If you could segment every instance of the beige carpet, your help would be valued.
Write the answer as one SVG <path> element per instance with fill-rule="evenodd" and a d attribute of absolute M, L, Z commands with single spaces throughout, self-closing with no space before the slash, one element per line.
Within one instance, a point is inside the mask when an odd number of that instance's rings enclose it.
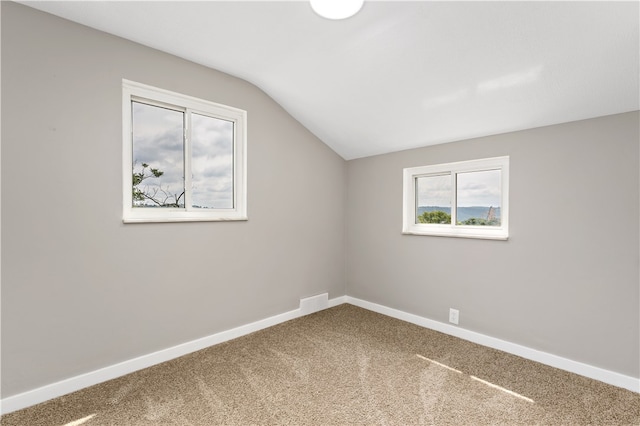
<path fill-rule="evenodd" d="M 640 394 L 621 389 L 348 305 L 340 306 L 295 320 L 17 412 L 1 417 L 2 425 L 228 425 L 599 425 L 640 425 Z"/>

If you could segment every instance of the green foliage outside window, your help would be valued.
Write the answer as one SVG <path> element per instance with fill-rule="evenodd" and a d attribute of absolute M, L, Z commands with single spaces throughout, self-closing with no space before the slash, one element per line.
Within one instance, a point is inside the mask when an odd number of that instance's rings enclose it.
<path fill-rule="evenodd" d="M 464 221 L 457 223 L 460 225 L 484 226 L 500 226 L 500 219 L 498 218 L 489 219 L 477 218 L 471 218 Z"/>
<path fill-rule="evenodd" d="M 451 216 L 445 212 L 437 210 L 439 211 L 427 211 L 423 213 L 417 217 L 419 223 L 444 224 L 451 224 Z"/>
<path fill-rule="evenodd" d="M 433 211 L 426 211 L 417 217 L 418 223 L 433 224 L 451 224 L 451 215 L 443 211 L 437 210 Z M 479 218 L 473 217 L 462 221 L 458 221 L 456 225 L 481 226 L 500 226 L 500 219 L 492 215 L 488 218 Z"/>

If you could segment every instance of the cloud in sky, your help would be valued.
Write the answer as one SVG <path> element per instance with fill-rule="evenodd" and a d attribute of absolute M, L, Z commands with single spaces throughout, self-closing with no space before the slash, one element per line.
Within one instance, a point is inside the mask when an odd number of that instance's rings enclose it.
<path fill-rule="evenodd" d="M 457 178 L 457 203 L 459 207 L 474 206 L 488 206 L 499 207 L 501 204 L 501 170 L 490 170 L 488 171 L 483 171 L 462 173 L 458 173 Z"/>
<path fill-rule="evenodd" d="M 457 173 L 457 191 L 456 196 L 458 207 L 482 206 L 487 207 L 491 206 L 498 207 L 501 205 L 501 172 L 498 170 L 491 170 L 487 171 Z M 418 178 L 417 187 L 417 202 L 418 206 L 428 206 L 451 207 L 452 188 L 451 174 L 443 175 L 424 176 Z"/>
<path fill-rule="evenodd" d="M 221 208 L 233 208 L 233 126 L 232 122 L 193 113 L 192 118 L 192 169 L 193 205 Z"/>
<path fill-rule="evenodd" d="M 143 162 L 164 172 L 161 177 L 148 179 L 143 183 L 151 191 L 161 189 L 175 196 L 180 195 L 184 189 L 184 153 L 183 130 L 186 116 L 183 112 L 142 103 L 133 102 L 133 151 L 134 167 L 138 172 Z M 192 153 L 191 157 L 193 198 L 192 202 L 194 206 L 213 208 L 233 208 L 233 123 L 228 121 L 192 113 Z"/>
<path fill-rule="evenodd" d="M 418 178 L 417 182 L 418 202 L 418 206 L 428 206 L 451 207 L 451 202 L 452 190 L 450 173 L 446 175 L 426 176 Z"/>

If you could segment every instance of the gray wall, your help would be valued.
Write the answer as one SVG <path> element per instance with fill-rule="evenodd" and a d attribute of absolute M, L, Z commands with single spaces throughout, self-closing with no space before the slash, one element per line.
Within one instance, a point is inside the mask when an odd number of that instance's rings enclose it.
<path fill-rule="evenodd" d="M 624 114 L 377 156 L 348 162 L 347 243 L 347 291 L 349 295 L 446 323 L 450 307 L 460 309 L 460 327 L 635 377 L 639 377 L 640 318 L 639 303 L 639 114 L 634 112 Z M 402 235 L 402 168 L 503 155 L 510 155 L 510 241 L 495 241 Z"/>
<path fill-rule="evenodd" d="M 228 75 L 13 3 L 2 3 L 2 398 L 148 353 L 297 308 L 300 298 L 328 291 L 330 298 L 345 295 L 344 236 L 346 163 L 255 86 Z M 248 222 L 222 223 L 125 224 L 121 223 L 122 195 L 121 78 L 124 78 L 248 110 Z"/>

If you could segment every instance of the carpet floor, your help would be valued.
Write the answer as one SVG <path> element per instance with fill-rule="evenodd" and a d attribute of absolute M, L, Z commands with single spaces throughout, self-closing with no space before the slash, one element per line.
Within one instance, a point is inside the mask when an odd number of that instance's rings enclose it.
<path fill-rule="evenodd" d="M 640 425 L 640 394 L 609 385 L 349 305 L 345 304 L 300 318 L 22 410 L 2 416 L 0 422 L 3 426 L 22 425 L 68 425 L 382 425 Z"/>

